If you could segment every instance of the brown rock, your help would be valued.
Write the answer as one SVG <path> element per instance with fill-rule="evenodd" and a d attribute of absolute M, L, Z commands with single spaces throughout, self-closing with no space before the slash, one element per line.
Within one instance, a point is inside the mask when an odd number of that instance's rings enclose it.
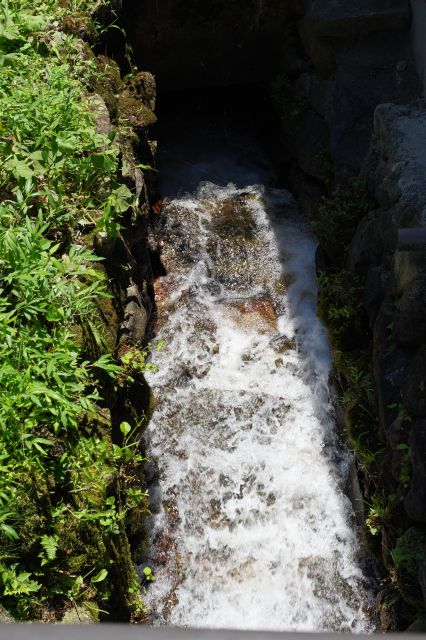
<path fill-rule="evenodd" d="M 131 79 L 129 83 L 133 90 L 152 111 L 155 111 L 156 103 L 156 83 L 155 78 L 150 72 L 139 72 Z"/>

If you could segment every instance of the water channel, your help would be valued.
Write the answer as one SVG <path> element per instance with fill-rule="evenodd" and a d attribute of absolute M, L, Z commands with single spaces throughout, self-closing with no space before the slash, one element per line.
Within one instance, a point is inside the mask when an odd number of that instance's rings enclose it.
<path fill-rule="evenodd" d="M 154 240 L 161 245 L 162 272 L 155 284 L 158 312 L 157 335 L 166 345 L 152 357 L 160 371 L 148 378 L 158 402 L 147 433 L 149 455 L 159 470 L 152 488 L 153 502 L 151 563 L 157 578 L 147 595 L 155 624 L 222 628 L 367 632 L 373 629 L 367 612 L 372 601 L 368 582 L 363 575 L 351 501 L 343 492 L 351 464 L 350 454 L 339 444 L 328 385 L 331 359 L 326 333 L 316 314 L 315 239 L 290 192 L 275 187 L 273 168 L 262 146 L 239 125 L 231 130 L 200 121 L 171 122 L 167 145 L 159 152 L 163 194 L 169 198 L 153 230 Z"/>

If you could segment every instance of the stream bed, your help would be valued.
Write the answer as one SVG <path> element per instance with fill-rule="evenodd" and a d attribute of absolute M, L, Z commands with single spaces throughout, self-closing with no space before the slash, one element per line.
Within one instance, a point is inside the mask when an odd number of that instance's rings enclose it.
<path fill-rule="evenodd" d="M 157 338 L 165 341 L 163 349 L 152 354 L 159 371 L 147 377 L 158 402 L 147 432 L 148 454 L 158 470 L 151 491 L 153 503 L 150 562 L 156 577 L 145 596 L 155 625 L 245 629 L 370 632 L 373 628 L 368 615 L 372 598 L 368 581 L 363 575 L 351 501 L 344 492 L 352 457 L 339 445 L 328 388 L 331 359 L 326 333 L 316 314 L 315 254 L 317 243 L 288 191 L 253 183 L 253 176 L 263 181 L 266 165 L 256 174 L 252 161 L 241 161 L 241 154 L 209 165 L 197 157 L 190 195 L 176 192 L 177 172 L 173 173 L 171 196 L 158 218 L 153 233 L 160 246 L 164 275 L 156 279 L 155 289 L 158 311 Z M 204 180 L 213 167 L 235 179 L 233 184 Z"/>

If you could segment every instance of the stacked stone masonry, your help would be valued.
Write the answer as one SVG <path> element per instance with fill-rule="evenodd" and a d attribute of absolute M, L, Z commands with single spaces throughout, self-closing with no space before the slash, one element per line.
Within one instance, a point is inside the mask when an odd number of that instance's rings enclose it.
<path fill-rule="evenodd" d="M 389 447 L 394 450 L 408 432 L 413 466 L 410 490 L 405 501 L 406 513 L 415 521 L 426 523 L 426 246 L 400 247 L 397 243 L 397 229 L 403 227 L 424 227 L 426 223 L 426 109 L 416 106 L 402 106 L 387 104 L 376 107 L 374 141 L 364 167 L 365 175 L 380 207 L 371 213 L 360 223 L 350 249 L 349 264 L 351 269 L 366 276 L 365 297 L 371 325 L 373 329 L 375 353 L 375 375 L 378 392 L 381 431 Z M 395 415 L 394 403 L 404 405 L 410 420 L 406 421 Z"/>
<path fill-rule="evenodd" d="M 294 100 L 302 114 L 293 138 L 286 129 L 282 131 L 283 143 L 291 147 L 297 162 L 295 189 L 304 213 L 314 218 L 322 195 L 328 194 L 332 184 L 345 187 L 354 176 L 362 176 L 378 205 L 359 224 L 350 246 L 345 266 L 364 281 L 363 305 L 368 315 L 372 337 L 373 364 L 381 440 L 385 447 L 384 459 L 389 461 L 388 476 L 394 477 L 387 487 L 385 478 L 381 490 L 390 494 L 398 480 L 394 470 L 400 468 L 401 452 L 407 445 L 412 468 L 403 506 L 406 522 L 400 526 L 421 532 L 426 519 L 426 246 L 398 246 L 398 228 L 426 226 L 426 109 L 421 97 L 426 76 L 426 5 L 423 0 L 310 0 L 304 0 L 304 16 L 295 24 L 300 44 L 284 48 L 283 67 L 295 89 Z M 417 561 L 418 581 L 426 602 L 426 553 L 425 549 Z"/>

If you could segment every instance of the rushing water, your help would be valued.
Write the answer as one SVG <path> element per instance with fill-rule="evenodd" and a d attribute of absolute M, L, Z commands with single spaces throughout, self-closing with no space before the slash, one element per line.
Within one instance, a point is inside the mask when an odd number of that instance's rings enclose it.
<path fill-rule="evenodd" d="M 330 366 L 330 354 L 325 332 L 316 315 L 315 241 L 289 193 L 259 186 L 240 188 L 204 182 L 194 194 L 170 200 L 158 221 L 156 231 L 162 242 L 162 260 L 167 274 L 155 282 L 159 314 L 158 337 L 165 340 L 165 348 L 152 357 L 160 370 L 148 379 L 158 400 L 148 431 L 149 456 L 158 464 L 157 507 L 153 520 L 151 563 L 157 578 L 147 595 L 154 623 L 184 626 L 284 630 L 330 630 L 364 632 L 371 629 L 367 614 L 371 598 L 359 565 L 359 547 L 354 530 L 351 503 L 342 491 L 351 459 L 338 445 L 327 384 Z"/>

